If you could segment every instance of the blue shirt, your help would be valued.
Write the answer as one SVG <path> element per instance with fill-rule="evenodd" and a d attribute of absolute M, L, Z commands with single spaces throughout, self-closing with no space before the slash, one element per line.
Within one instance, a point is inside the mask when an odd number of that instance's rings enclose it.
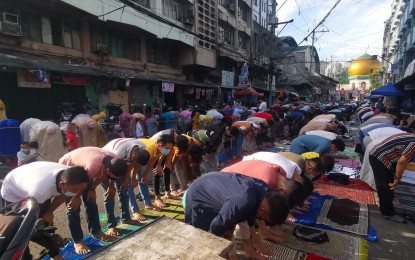
<path fill-rule="evenodd" d="M 164 124 L 164 129 L 174 128 L 174 121 L 176 118 L 176 116 L 171 112 L 166 112 L 162 114 L 161 113 L 159 121 L 165 121 Z"/>
<path fill-rule="evenodd" d="M 270 190 L 269 186 L 260 180 L 234 173 L 211 172 L 195 180 L 189 187 L 186 192 L 185 222 L 203 230 L 208 231 L 218 236 L 222 236 L 227 231 L 233 228 L 237 224 L 246 220 L 252 226 L 256 215 L 257 210 L 267 191 Z"/>
<path fill-rule="evenodd" d="M 316 152 L 320 154 L 322 154 L 328 151 L 330 147 L 331 141 L 331 140 L 326 138 L 314 135 L 301 135 L 291 141 L 290 150 L 292 152 L 300 155 L 306 152 Z"/>
<path fill-rule="evenodd" d="M 300 112 L 296 111 L 292 112 L 290 116 L 291 116 L 292 120 L 295 122 L 303 118 L 304 114 Z"/>

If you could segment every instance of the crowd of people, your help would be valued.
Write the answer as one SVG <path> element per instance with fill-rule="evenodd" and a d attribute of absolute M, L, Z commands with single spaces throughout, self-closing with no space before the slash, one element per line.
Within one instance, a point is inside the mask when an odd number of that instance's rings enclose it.
<path fill-rule="evenodd" d="M 136 196 L 136 186 L 141 195 L 145 208 L 157 211 L 165 207 L 165 199 L 183 200 L 186 223 L 225 238 L 241 240 L 245 245 L 245 256 L 262 260 L 270 253 L 260 238 L 281 243 L 284 233 L 277 227 L 285 222 L 294 220 L 291 213 L 308 211 L 308 199 L 312 194 L 315 181 L 333 169 L 335 153 L 345 150 L 345 142 L 340 137 L 348 131 L 334 114 L 323 114 L 312 105 L 304 104 L 282 107 L 278 110 L 268 109 L 265 99 L 261 99 L 258 107 L 250 109 L 242 108 L 238 100 L 219 109 L 215 108 L 207 110 L 197 107 L 180 111 L 167 111 L 161 115 L 121 114 L 117 123 L 104 128 L 101 124 L 103 116 L 79 115 L 68 125 L 63 139 L 58 125 L 51 122 L 32 119 L 25 120 L 21 125 L 22 141 L 21 148 L 17 155 L 19 166 L 6 175 L 1 190 L 1 195 L 7 205 L 30 196 L 35 198 L 41 205 L 40 216 L 52 225 L 55 211 L 61 204 L 66 204 L 68 225 L 77 254 L 90 253 L 90 248 L 82 241 L 83 235 L 80 216 L 80 205 L 84 206 L 89 233 L 94 237 L 107 241 L 114 241 L 119 235 L 114 211 L 117 194 L 121 215 L 121 222 L 133 225 L 146 220 L 139 207 Z M 360 129 L 363 149 L 368 150 L 371 144 L 383 137 L 383 142 L 378 141 L 367 157 L 373 169 L 382 214 L 389 219 L 398 220 L 393 211 L 392 201 L 394 188 L 402 176 L 403 169 L 415 153 L 415 136 L 394 128 L 392 116 L 380 113 L 367 118 L 362 111 L 373 110 L 359 107 L 357 114 L 363 122 Z M 104 206 L 108 219 L 108 232 L 102 233 L 96 201 L 96 189 L 100 186 L 104 191 Z M 61 259 L 58 246 L 42 238 L 35 241 L 47 248 L 52 259 Z M 290 152 L 278 152 L 260 151 L 284 140 L 291 141 Z M 375 134 L 364 130 L 376 123 L 376 127 L 388 123 Z M 391 131 L 395 132 L 390 138 L 385 135 Z M 257 234 L 255 225 L 259 226 L 261 233 Z M 34 140 L 38 144 L 32 149 Z M 234 163 L 226 164 L 231 159 Z"/>

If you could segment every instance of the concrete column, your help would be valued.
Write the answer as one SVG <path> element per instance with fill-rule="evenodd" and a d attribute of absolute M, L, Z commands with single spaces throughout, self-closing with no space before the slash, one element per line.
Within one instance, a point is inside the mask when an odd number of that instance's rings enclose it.
<path fill-rule="evenodd" d="M 91 48 L 90 43 L 91 45 L 90 34 L 90 29 L 88 21 L 82 21 L 81 27 L 80 29 L 81 47 L 81 48 L 83 52 L 83 56 L 84 58 L 88 58 L 90 56 L 91 52 Z"/>

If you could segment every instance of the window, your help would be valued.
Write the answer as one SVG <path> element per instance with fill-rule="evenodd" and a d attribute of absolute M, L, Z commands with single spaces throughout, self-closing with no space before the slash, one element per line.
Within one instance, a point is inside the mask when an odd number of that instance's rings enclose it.
<path fill-rule="evenodd" d="M 257 6 L 258 4 L 257 0 L 254 0 L 254 5 Z"/>
<path fill-rule="evenodd" d="M 258 22 L 258 19 L 257 15 L 254 14 L 254 21 L 257 22 Z"/>
<path fill-rule="evenodd" d="M 60 46 L 64 47 L 77 49 L 81 49 L 80 38 L 79 32 L 77 24 L 71 23 L 61 19 L 54 18 L 43 16 L 36 15 L 31 13 L 23 13 L 22 18 L 22 22 L 23 34 L 29 39 L 33 41 Z"/>
<path fill-rule="evenodd" d="M 132 2 L 134 2 L 145 7 L 150 8 L 150 0 L 132 0 Z"/>
<path fill-rule="evenodd" d="M 103 29 L 94 28 L 93 29 L 91 25 L 91 52 L 98 52 L 98 45 L 106 45 L 108 51 L 112 56 L 116 57 L 125 58 L 133 60 L 140 60 L 140 49 L 139 38 L 134 37 L 130 36 L 121 35 L 120 33 L 115 33 L 101 30 Z"/>
<path fill-rule="evenodd" d="M 229 27 L 221 25 L 219 25 L 219 34 L 218 38 L 220 41 L 224 41 L 226 43 L 230 45 L 233 45 L 234 43 L 234 30 Z"/>
<path fill-rule="evenodd" d="M 178 67 L 179 65 L 178 53 L 177 49 L 174 48 L 169 46 L 166 46 L 160 42 L 156 43 L 149 41 L 147 43 L 147 61 L 150 63 L 173 67 Z"/>

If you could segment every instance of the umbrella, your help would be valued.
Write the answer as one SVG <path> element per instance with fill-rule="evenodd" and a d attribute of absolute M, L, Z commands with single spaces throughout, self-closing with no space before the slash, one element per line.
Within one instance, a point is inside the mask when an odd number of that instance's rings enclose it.
<path fill-rule="evenodd" d="M 393 84 L 391 83 L 389 83 L 371 92 L 371 95 L 375 95 L 392 96 L 404 96 L 404 93 L 400 90 Z"/>

